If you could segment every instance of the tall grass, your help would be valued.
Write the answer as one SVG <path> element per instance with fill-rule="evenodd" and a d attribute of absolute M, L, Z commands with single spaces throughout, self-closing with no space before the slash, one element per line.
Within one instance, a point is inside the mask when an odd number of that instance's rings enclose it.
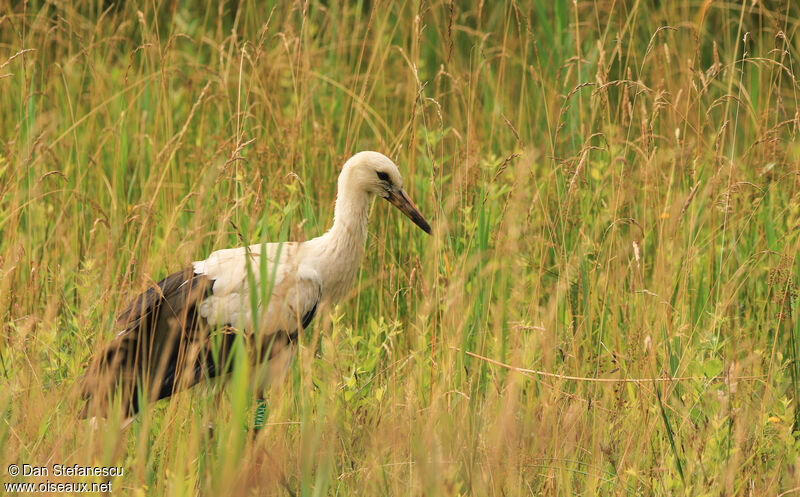
<path fill-rule="evenodd" d="M 11 2 L 0 0 L 0 406 L 0 481 L 42 481 L 8 476 L 8 464 L 123 465 L 126 475 L 111 480 L 114 495 L 517 495 L 792 494 L 800 491 L 800 326 L 797 295 L 800 210 L 798 68 L 800 13 L 797 2 L 617 1 L 273 2 Z M 226 381 L 198 387 L 149 409 L 122 433 L 116 416 L 94 426 L 78 418 L 77 382 L 90 356 L 114 335 L 114 317 L 128 299 L 160 278 L 221 247 L 318 236 L 331 222 L 338 169 L 349 155 L 364 148 L 383 151 L 399 163 L 411 196 L 433 223 L 434 237 L 427 237 L 383 202 L 375 202 L 360 282 L 345 303 L 320 313 L 305 335 L 285 386 L 271 394 L 265 428 L 255 436 L 248 429 L 255 405 L 245 360 Z"/>

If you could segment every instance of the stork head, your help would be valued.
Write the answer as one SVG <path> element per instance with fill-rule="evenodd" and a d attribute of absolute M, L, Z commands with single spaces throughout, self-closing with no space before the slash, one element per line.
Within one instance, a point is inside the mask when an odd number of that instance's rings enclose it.
<path fill-rule="evenodd" d="M 389 201 L 426 233 L 431 234 L 431 227 L 403 189 L 403 180 L 398 168 L 391 159 L 380 153 L 371 151 L 364 151 L 356 154 L 345 163 L 339 182 L 340 192 L 346 190 L 359 190 L 369 195 L 377 195 Z"/>

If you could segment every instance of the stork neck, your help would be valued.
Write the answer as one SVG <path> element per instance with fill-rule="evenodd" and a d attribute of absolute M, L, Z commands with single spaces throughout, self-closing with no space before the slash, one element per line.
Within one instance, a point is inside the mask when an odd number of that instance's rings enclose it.
<path fill-rule="evenodd" d="M 330 231 L 331 237 L 337 239 L 337 245 L 346 249 L 357 249 L 361 251 L 365 242 L 371 195 L 363 191 L 355 191 L 348 188 L 344 181 L 339 181 L 339 191 L 335 204 L 333 225 Z"/>
<path fill-rule="evenodd" d="M 309 242 L 309 246 L 317 254 L 318 270 L 323 280 L 323 296 L 326 301 L 333 304 L 337 302 L 347 294 L 355 282 L 363 255 L 367 229 L 367 220 L 369 212 L 370 196 L 365 192 L 356 194 L 340 188 L 335 205 L 333 226 L 327 233 Z"/>

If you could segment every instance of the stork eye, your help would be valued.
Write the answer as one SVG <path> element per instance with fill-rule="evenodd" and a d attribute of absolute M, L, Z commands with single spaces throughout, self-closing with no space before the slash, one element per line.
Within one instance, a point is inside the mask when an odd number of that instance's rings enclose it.
<path fill-rule="evenodd" d="M 378 171 L 377 174 L 378 178 L 383 181 L 390 182 L 390 178 L 388 173 L 380 171 Z"/>

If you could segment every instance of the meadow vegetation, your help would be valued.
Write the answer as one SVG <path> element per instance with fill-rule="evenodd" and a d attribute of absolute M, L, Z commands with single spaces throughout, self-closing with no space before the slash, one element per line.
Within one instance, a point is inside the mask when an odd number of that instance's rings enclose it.
<path fill-rule="evenodd" d="M 125 467 L 125 477 L 112 479 L 114 495 L 796 495 L 800 490 L 800 325 L 797 293 L 800 274 L 800 108 L 794 56 L 800 49 L 800 6 L 793 0 L 729 2 L 695 0 L 329 1 L 258 2 L 0 1 L 0 481 L 9 483 L 8 464 L 99 464 Z M 347 157 L 365 148 L 384 152 L 399 164 L 409 192 L 435 229 L 429 238 L 383 201 L 374 203 L 365 258 L 356 289 L 343 304 L 320 313 L 305 334 L 284 388 L 271 394 L 265 428 L 254 437 L 250 365 L 242 358 L 227 382 L 198 387 L 152 407 L 121 433 L 119 415 L 92 425 L 75 417 L 82 406 L 76 386 L 91 355 L 116 334 L 114 318 L 134 294 L 216 249 L 247 243 L 311 238 L 325 231 L 331 222 L 338 170 Z"/>

